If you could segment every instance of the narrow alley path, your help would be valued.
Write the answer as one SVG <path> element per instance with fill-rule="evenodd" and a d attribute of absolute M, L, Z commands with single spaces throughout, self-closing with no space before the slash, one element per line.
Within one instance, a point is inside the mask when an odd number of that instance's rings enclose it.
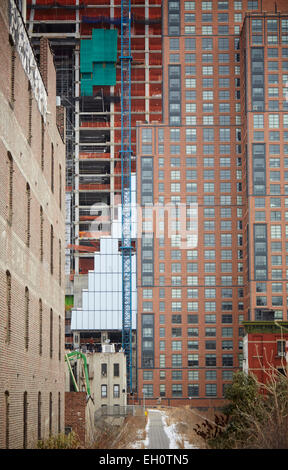
<path fill-rule="evenodd" d="M 158 411 L 152 410 L 148 410 L 149 427 L 148 436 L 148 449 L 169 449 L 169 440 L 164 430 L 162 419 L 162 414 Z"/>

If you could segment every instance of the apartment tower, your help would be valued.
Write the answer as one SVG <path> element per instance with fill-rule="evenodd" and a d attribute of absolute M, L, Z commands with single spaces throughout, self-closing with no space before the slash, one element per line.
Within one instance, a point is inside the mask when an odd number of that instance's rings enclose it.
<path fill-rule="evenodd" d="M 287 321 L 287 238 L 288 234 L 287 151 L 287 102 L 288 6 L 286 1 L 245 0 L 181 1 L 163 1 L 163 124 L 139 125 L 137 144 L 137 199 L 142 208 L 142 225 L 139 230 L 137 250 L 138 282 L 138 393 L 150 403 L 162 403 L 172 405 L 189 404 L 200 407 L 222 406 L 225 389 L 238 369 L 242 369 L 243 355 L 243 330 L 242 321 L 273 318 Z"/>

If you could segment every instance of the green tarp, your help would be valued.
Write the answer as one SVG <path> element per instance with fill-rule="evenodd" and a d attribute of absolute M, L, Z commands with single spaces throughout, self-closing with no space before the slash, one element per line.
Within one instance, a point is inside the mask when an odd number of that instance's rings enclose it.
<path fill-rule="evenodd" d="M 81 84 L 81 95 L 85 96 L 89 96 L 93 95 L 93 86 L 96 85 L 116 85 L 116 72 L 117 50 L 117 38 L 118 30 L 92 29 L 92 40 L 81 40 L 80 47 L 80 62 Z"/>

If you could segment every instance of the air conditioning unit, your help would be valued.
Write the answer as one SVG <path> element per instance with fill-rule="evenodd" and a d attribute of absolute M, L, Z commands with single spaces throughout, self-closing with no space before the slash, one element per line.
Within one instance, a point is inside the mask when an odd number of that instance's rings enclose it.
<path fill-rule="evenodd" d="M 105 353 L 115 353 L 115 348 L 114 344 L 102 344 L 102 352 Z"/>

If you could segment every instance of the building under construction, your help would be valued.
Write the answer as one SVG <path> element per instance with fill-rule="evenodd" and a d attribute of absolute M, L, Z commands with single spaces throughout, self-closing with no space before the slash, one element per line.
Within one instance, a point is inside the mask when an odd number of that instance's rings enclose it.
<path fill-rule="evenodd" d="M 136 203 L 143 208 L 143 220 L 138 224 L 137 245 L 131 236 L 131 251 L 137 246 L 137 283 L 132 269 L 132 284 L 137 285 L 137 389 L 139 398 L 145 396 L 148 404 L 156 404 L 158 399 L 169 405 L 190 404 L 200 407 L 215 406 L 221 408 L 226 389 L 233 379 L 233 374 L 243 367 L 243 321 L 264 319 L 266 310 L 272 310 L 276 321 L 287 319 L 288 187 L 288 103 L 287 99 L 288 67 L 288 21 L 287 0 L 169 0 L 165 1 L 135 0 L 131 6 L 131 116 L 131 188 L 137 161 Z M 50 39 L 58 69 L 58 94 L 67 108 L 67 190 L 67 228 L 73 227 L 67 237 L 69 247 L 66 266 L 76 318 L 80 341 L 95 342 L 105 335 L 115 344 L 121 328 L 101 320 L 117 317 L 114 299 L 118 297 L 118 310 L 121 300 L 113 274 L 124 279 L 119 262 L 123 243 L 115 231 L 118 242 L 110 245 L 99 237 L 110 237 L 121 217 L 117 208 L 123 206 L 122 128 L 123 80 L 122 74 L 122 6 L 130 1 L 47 2 L 28 1 L 27 27 L 35 48 L 43 34 Z M 101 324 L 93 323 L 97 307 Z M 168 218 L 167 210 L 169 204 L 173 205 Z"/>
<path fill-rule="evenodd" d="M 66 312 L 66 347 L 73 340 L 70 327 L 71 307 L 82 309 L 82 290 L 88 288 L 88 271 L 98 270 L 94 265 L 94 253 L 100 251 L 100 237 L 111 237 L 111 221 L 119 219 L 118 208 L 121 202 L 121 0 L 27 0 L 26 16 L 27 29 L 37 56 L 40 38 L 44 36 L 48 38 L 53 51 L 57 75 L 57 96 L 66 110 L 66 263 Z M 133 0 L 131 7 L 131 156 L 131 174 L 136 171 L 136 122 L 162 122 L 162 0 Z M 115 323 L 103 322 L 103 328 L 83 330 L 76 337 L 76 344 L 98 349 L 103 339 L 109 338 L 115 343 L 121 344 L 121 329 L 115 329 Z M 108 316 L 105 307 L 101 315 Z"/>

